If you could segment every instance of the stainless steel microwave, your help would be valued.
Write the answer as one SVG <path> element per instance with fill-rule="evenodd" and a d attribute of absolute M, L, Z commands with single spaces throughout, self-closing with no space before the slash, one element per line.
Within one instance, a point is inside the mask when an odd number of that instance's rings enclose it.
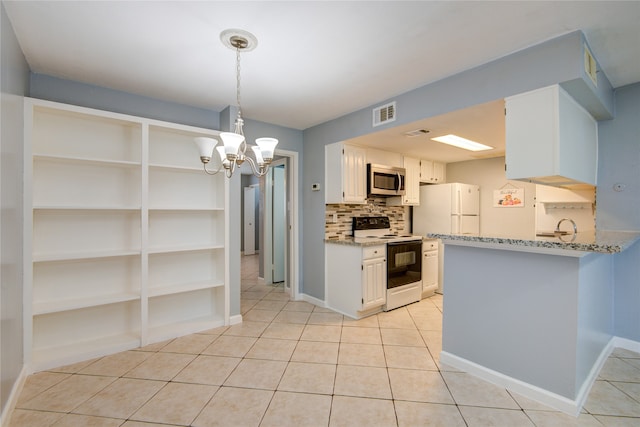
<path fill-rule="evenodd" d="M 405 169 L 403 168 L 372 164 L 367 164 L 367 190 L 368 196 L 400 196 L 405 194 Z"/>

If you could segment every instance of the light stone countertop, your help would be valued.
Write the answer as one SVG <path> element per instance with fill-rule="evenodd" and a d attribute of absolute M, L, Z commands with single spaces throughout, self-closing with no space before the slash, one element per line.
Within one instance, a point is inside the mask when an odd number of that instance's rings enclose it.
<path fill-rule="evenodd" d="M 389 239 L 385 239 L 363 238 L 361 239 L 357 238 L 353 238 L 352 236 L 348 236 L 342 239 L 325 239 L 324 242 L 327 243 L 343 245 L 354 246 L 359 246 L 363 247 L 381 245 L 386 245 L 389 241 Z M 422 240 L 425 241 L 436 240 L 436 237 L 423 237 Z M 417 235 L 416 238 L 420 238 Z"/>
<path fill-rule="evenodd" d="M 497 249 L 514 250 L 543 253 L 577 256 L 585 255 L 587 253 L 599 253 L 610 254 L 622 252 L 631 246 L 640 239 L 640 232 L 634 231 L 603 231 L 578 232 L 574 241 L 571 234 L 558 237 L 541 237 L 537 236 L 509 237 L 482 236 L 436 234 L 428 234 L 429 237 L 440 239 L 446 243 Z M 576 254 L 571 254 L 572 250 Z"/>

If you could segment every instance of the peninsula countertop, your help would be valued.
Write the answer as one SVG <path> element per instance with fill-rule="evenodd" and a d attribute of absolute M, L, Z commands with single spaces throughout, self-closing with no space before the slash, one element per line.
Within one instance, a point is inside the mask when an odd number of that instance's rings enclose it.
<path fill-rule="evenodd" d="M 445 243 L 463 246 L 485 247 L 491 249 L 499 249 L 571 256 L 581 256 L 591 253 L 597 253 L 612 254 L 624 251 L 640 239 L 640 231 L 613 231 L 599 230 L 595 231 L 578 232 L 575 237 L 571 234 L 554 237 L 541 237 L 533 234 L 516 237 L 511 236 L 506 237 L 483 235 L 478 236 L 466 235 L 432 234 L 428 234 L 427 237 L 440 239 Z"/>
<path fill-rule="evenodd" d="M 379 239 L 371 238 L 355 238 L 351 236 L 347 236 L 339 239 L 337 238 L 325 238 L 324 242 L 327 243 L 343 245 L 352 246 L 360 246 L 364 247 L 368 246 L 385 245 L 390 241 L 389 239 L 377 238 Z M 423 242 L 437 239 L 437 237 L 426 237 L 422 237 Z M 420 236 L 416 236 L 416 240 L 420 238 Z"/>

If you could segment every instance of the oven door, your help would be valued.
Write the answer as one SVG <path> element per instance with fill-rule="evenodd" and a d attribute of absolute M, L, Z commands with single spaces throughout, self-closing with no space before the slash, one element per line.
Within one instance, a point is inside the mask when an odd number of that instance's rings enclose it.
<path fill-rule="evenodd" d="M 400 286 L 420 281 L 422 272 L 421 252 L 422 244 L 419 240 L 412 242 L 389 242 L 387 245 L 387 289 L 391 289 Z"/>

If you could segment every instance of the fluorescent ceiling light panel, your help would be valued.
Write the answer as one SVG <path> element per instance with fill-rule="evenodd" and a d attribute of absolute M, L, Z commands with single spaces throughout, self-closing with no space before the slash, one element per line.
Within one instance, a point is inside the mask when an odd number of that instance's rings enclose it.
<path fill-rule="evenodd" d="M 470 140 L 458 136 L 456 135 L 451 134 L 442 136 L 431 138 L 432 140 L 454 146 L 471 151 L 480 151 L 493 149 L 494 147 L 489 146 Z"/>

